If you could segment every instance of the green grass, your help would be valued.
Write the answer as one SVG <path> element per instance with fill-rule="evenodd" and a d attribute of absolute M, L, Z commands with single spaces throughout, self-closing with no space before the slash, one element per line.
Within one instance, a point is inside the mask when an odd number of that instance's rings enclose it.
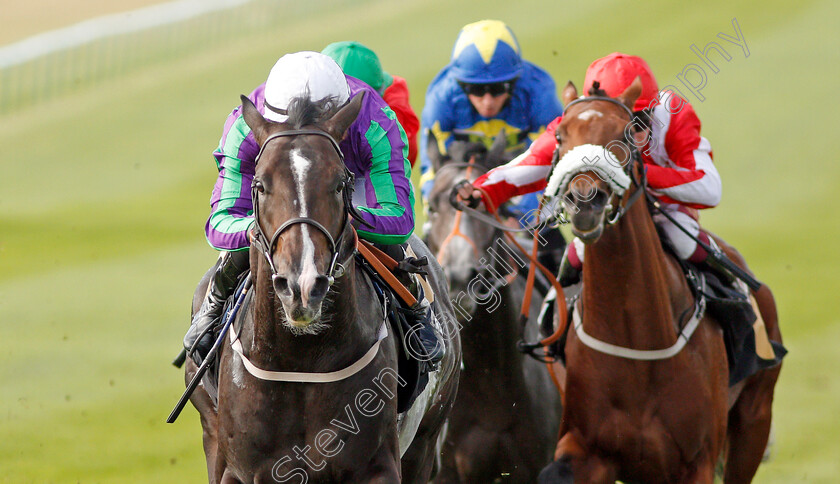
<path fill-rule="evenodd" d="M 686 64 L 700 62 L 688 48 L 717 40 L 734 58 L 708 77 L 704 103 L 694 101 L 724 180 L 724 203 L 703 215 L 704 224 L 741 249 L 758 275 L 774 288 L 789 351 L 776 396 L 776 458 L 761 468 L 756 483 L 833 482 L 840 473 L 840 383 L 831 370 L 840 364 L 835 347 L 840 336 L 840 320 L 835 311 L 840 228 L 834 194 L 840 187 L 840 171 L 830 146 L 834 129 L 833 93 L 838 78 L 836 20 L 839 9 L 831 0 L 792 3 L 783 1 L 692 4 L 662 0 L 640 7 L 615 0 L 569 3 L 485 1 L 457 3 L 440 0 L 339 2 L 284 2 L 288 21 L 271 31 L 255 31 L 221 47 L 174 60 L 161 52 L 160 61 L 130 75 L 0 118 L 0 389 L 0 482 L 201 482 L 205 473 L 196 412 L 189 407 L 174 426 L 162 423 L 183 389 L 182 373 L 169 366 L 188 323 L 189 302 L 195 282 L 216 257 L 201 234 L 216 171 L 210 154 L 217 144 L 225 115 L 262 79 L 282 52 L 320 48 L 335 40 L 356 39 L 377 49 L 387 70 L 409 79 L 414 107 L 420 112 L 426 85 L 447 59 L 460 26 L 485 17 L 504 19 L 515 29 L 526 57 L 547 69 L 561 85 L 570 78 L 580 86 L 587 64 L 616 49 L 646 56 L 662 84 L 673 83 Z M 718 32 L 732 33 L 731 19 L 737 16 L 751 56 L 716 37 Z"/>

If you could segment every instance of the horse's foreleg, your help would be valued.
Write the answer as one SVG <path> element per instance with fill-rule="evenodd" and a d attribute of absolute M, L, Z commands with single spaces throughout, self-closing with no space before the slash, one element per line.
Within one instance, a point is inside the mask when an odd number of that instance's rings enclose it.
<path fill-rule="evenodd" d="M 217 412 L 209 395 L 205 390 L 203 385 L 199 385 L 195 390 L 190 397 L 190 401 L 198 411 L 203 432 L 202 440 L 205 453 L 208 475 L 208 482 L 213 483 L 218 481 L 216 469 L 217 454 L 218 450 L 216 433 L 217 431 Z M 197 366 L 191 358 L 188 358 L 186 363 L 185 376 L 187 382 L 191 381 L 192 377 L 197 372 Z"/>
<path fill-rule="evenodd" d="M 190 399 L 197 408 L 204 407 L 204 410 L 199 410 L 201 423 L 203 431 L 203 447 L 205 452 L 208 475 L 209 482 L 216 482 L 214 472 L 216 465 L 218 451 L 217 436 L 216 413 L 209 395 L 203 391 L 199 394 L 194 393 Z"/>
<path fill-rule="evenodd" d="M 682 482 L 685 484 L 712 484 L 714 481 L 716 460 L 710 456 L 707 455 L 706 457 L 695 463 L 695 469 Z"/>
<path fill-rule="evenodd" d="M 759 381 L 757 385 L 765 389 L 747 387 L 729 414 L 728 441 L 724 480 L 725 484 L 751 483 L 761 461 L 767 444 L 771 422 L 772 384 L 768 385 L 767 382 Z M 766 391 L 770 391 L 771 398 L 763 398 Z"/>
<path fill-rule="evenodd" d="M 435 460 L 437 456 L 435 439 L 430 437 L 426 438 L 416 436 L 410 447 L 402 458 L 402 470 L 403 474 L 402 479 L 403 482 L 414 482 L 423 483 L 428 482 L 433 476 L 435 469 Z"/>
<path fill-rule="evenodd" d="M 224 470 L 218 484 L 241 484 L 243 483 L 231 474 L 228 470 Z"/>

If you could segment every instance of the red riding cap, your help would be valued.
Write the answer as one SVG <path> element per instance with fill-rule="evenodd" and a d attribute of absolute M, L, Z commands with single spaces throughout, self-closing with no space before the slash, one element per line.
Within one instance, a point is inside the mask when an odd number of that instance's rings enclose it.
<path fill-rule="evenodd" d="M 633 81 L 637 76 L 641 78 L 642 84 L 642 92 L 635 104 L 634 111 L 639 111 L 648 107 L 653 100 L 657 98 L 658 88 L 656 80 L 648 64 L 640 57 L 615 52 L 605 57 L 595 60 L 588 68 L 585 76 L 583 92 L 586 96 L 594 81 L 599 81 L 601 89 L 605 90 L 608 96 L 616 97 L 622 93 Z"/>

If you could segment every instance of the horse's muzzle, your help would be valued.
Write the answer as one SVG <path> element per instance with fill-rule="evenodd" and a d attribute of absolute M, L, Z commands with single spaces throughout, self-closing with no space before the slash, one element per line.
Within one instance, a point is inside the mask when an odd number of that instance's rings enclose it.
<path fill-rule="evenodd" d="M 572 213 L 571 217 L 572 229 L 573 234 L 585 243 L 591 243 L 597 240 L 602 234 L 605 220 L 605 213 L 609 196 L 604 190 L 596 189 L 588 193 L 585 197 L 580 195 L 573 190 L 569 191 L 564 198 L 564 202 L 567 212 Z"/>
<path fill-rule="evenodd" d="M 603 231 L 603 225 L 597 225 L 594 229 L 587 231 L 581 231 L 573 226 L 571 232 L 577 237 L 585 244 L 589 244 L 597 241 L 600 237 Z"/>
<path fill-rule="evenodd" d="M 294 279 L 275 274 L 272 278 L 272 286 L 285 311 L 288 322 L 293 326 L 300 328 L 305 327 L 320 316 L 322 303 L 330 288 L 330 279 L 324 275 L 319 275 L 304 281 Z"/>

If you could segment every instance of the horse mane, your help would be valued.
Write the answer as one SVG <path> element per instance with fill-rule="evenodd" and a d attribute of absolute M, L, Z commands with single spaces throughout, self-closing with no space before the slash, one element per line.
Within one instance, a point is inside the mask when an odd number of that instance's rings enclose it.
<path fill-rule="evenodd" d="M 305 126 L 318 124 L 329 119 L 337 112 L 340 107 L 338 98 L 334 96 L 329 96 L 317 101 L 310 99 L 308 91 L 304 94 L 296 97 L 290 101 L 287 109 L 288 117 L 286 123 L 290 125 L 295 129 L 299 129 Z"/>
<path fill-rule="evenodd" d="M 589 89 L 588 94 L 590 96 L 596 96 L 609 97 L 606 92 L 606 91 L 600 88 L 600 82 L 598 81 L 593 81 L 593 86 Z"/>

